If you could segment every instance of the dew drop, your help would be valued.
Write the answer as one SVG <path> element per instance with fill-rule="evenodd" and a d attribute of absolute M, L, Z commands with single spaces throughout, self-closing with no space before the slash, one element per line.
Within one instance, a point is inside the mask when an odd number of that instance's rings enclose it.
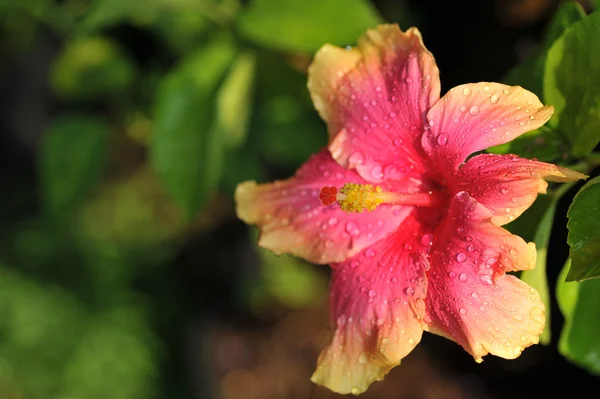
<path fill-rule="evenodd" d="M 361 353 L 358 360 L 360 364 L 366 364 L 367 362 L 367 356 L 365 352 Z"/>
<path fill-rule="evenodd" d="M 346 316 L 344 315 L 340 315 L 337 320 L 337 324 L 339 327 L 343 327 L 346 323 Z"/>
<path fill-rule="evenodd" d="M 447 135 L 443 134 L 440 134 L 437 138 L 437 143 L 440 145 L 445 145 L 447 143 L 448 139 Z"/>
<path fill-rule="evenodd" d="M 463 105 L 460 107 L 460 111 L 462 112 L 466 112 L 467 111 L 467 107 Z"/>
<path fill-rule="evenodd" d="M 483 275 L 479 277 L 482 284 L 487 285 L 491 285 L 493 284 L 491 276 L 487 275 Z"/>
<path fill-rule="evenodd" d="M 468 87 L 464 87 L 462 91 L 463 95 L 468 96 L 471 94 L 471 89 Z"/>
<path fill-rule="evenodd" d="M 529 313 L 530 317 L 533 321 L 540 322 L 544 319 L 544 310 L 538 307 L 535 307 L 531 309 Z"/>
<path fill-rule="evenodd" d="M 368 295 L 368 296 L 372 298 L 376 296 L 377 294 L 375 290 L 369 290 Z"/>
<path fill-rule="evenodd" d="M 409 338 L 407 342 L 411 345 L 414 345 L 415 344 L 415 340 L 413 338 Z"/>
<path fill-rule="evenodd" d="M 503 92 L 505 95 L 509 95 L 510 94 L 510 90 L 506 89 L 504 89 Z"/>
<path fill-rule="evenodd" d="M 464 262 L 467 258 L 467 256 L 466 254 L 461 252 L 456 255 L 456 260 L 460 263 Z"/>
<path fill-rule="evenodd" d="M 424 246 L 431 246 L 432 244 L 433 235 L 431 234 L 426 234 L 421 237 L 421 244 Z"/>
<path fill-rule="evenodd" d="M 472 292 L 471 295 L 474 299 L 478 299 L 479 296 L 478 296 L 477 292 Z"/>
<path fill-rule="evenodd" d="M 480 112 L 480 110 L 478 106 L 471 106 L 469 110 L 470 115 L 475 116 L 479 114 Z"/>
<path fill-rule="evenodd" d="M 399 138 L 394 138 L 393 141 L 393 145 L 397 147 L 401 146 L 403 142 L 403 140 Z"/>
<path fill-rule="evenodd" d="M 468 279 L 468 277 L 466 273 L 461 273 L 459 276 L 459 280 L 463 282 L 466 282 Z"/>
<path fill-rule="evenodd" d="M 360 231 L 356 223 L 352 221 L 350 221 L 346 223 L 345 229 L 347 233 L 353 236 L 358 236 L 360 233 Z"/>
<path fill-rule="evenodd" d="M 373 258 L 375 256 L 376 252 L 374 249 L 370 248 L 368 248 L 365 252 L 365 256 L 369 258 Z"/>
<path fill-rule="evenodd" d="M 333 226 L 337 224 L 338 222 L 337 218 L 333 217 L 330 217 L 328 220 L 328 224 L 331 226 Z"/>
<path fill-rule="evenodd" d="M 411 296 L 415 293 L 415 292 L 414 288 L 410 287 L 407 287 L 404 291 L 406 295 Z"/>
<path fill-rule="evenodd" d="M 377 165 L 372 168 L 371 173 L 372 177 L 379 180 L 380 179 L 382 179 L 384 175 L 382 170 L 382 166 L 378 165 Z"/>
<path fill-rule="evenodd" d="M 494 104 L 498 103 L 499 98 L 498 94 L 495 94 L 490 97 L 490 101 L 493 105 Z"/>
<path fill-rule="evenodd" d="M 513 319 L 518 322 L 524 321 L 522 320 L 524 319 L 523 315 L 519 314 L 515 314 L 514 316 L 513 314 Z"/>
<path fill-rule="evenodd" d="M 360 152 L 353 152 L 348 159 L 349 163 L 352 164 L 357 164 L 359 165 L 364 163 L 364 155 Z"/>
<path fill-rule="evenodd" d="M 461 308 L 460 307 L 459 312 L 464 315 L 467 314 L 467 309 L 463 308 Z"/>
<path fill-rule="evenodd" d="M 471 244 L 470 243 L 467 247 L 467 251 L 471 253 L 475 250 L 475 247 Z"/>
<path fill-rule="evenodd" d="M 448 275 L 450 278 L 454 278 L 456 277 L 456 273 L 453 271 L 452 271 L 448 273 Z"/>

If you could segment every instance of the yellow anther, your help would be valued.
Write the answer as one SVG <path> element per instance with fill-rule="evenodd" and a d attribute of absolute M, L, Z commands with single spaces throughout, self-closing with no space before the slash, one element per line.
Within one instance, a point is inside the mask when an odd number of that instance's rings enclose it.
<path fill-rule="evenodd" d="M 380 187 L 367 184 L 346 183 L 340 190 L 340 194 L 338 194 L 338 201 L 342 210 L 348 213 L 354 212 L 359 213 L 365 210 L 373 211 L 376 207 L 382 203 L 381 195 L 382 191 Z"/>

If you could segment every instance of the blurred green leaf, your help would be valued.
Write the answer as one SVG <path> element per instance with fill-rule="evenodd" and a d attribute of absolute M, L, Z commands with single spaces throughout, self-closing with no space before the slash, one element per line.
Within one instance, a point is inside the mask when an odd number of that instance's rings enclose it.
<path fill-rule="evenodd" d="M 565 277 L 571 268 L 570 261 L 567 261 L 557 281 L 557 302 L 565 320 L 558 346 L 559 352 L 568 359 L 596 375 L 600 375 L 600 339 L 600 323 L 598 323 L 598 315 L 600 311 L 600 279 L 587 280 L 580 283 L 565 281 Z"/>
<path fill-rule="evenodd" d="M 260 181 L 267 181 L 267 174 L 265 168 L 258 156 L 257 151 L 247 145 L 240 148 L 228 156 L 224 169 L 222 184 L 227 194 L 232 198 L 235 191 L 236 186 L 241 182 L 249 180 Z"/>
<path fill-rule="evenodd" d="M 66 372 L 64 397 L 94 399 L 134 399 L 151 397 L 155 392 L 155 358 L 153 337 L 149 333 L 150 327 L 142 317 L 140 310 L 133 308 L 124 308 L 110 311 L 97 317 L 91 322 L 87 331 L 80 342 L 77 350 Z"/>
<path fill-rule="evenodd" d="M 259 128 L 258 147 L 266 160 L 276 165 L 291 168 L 296 168 L 312 154 L 327 144 L 327 138 L 326 127 L 313 110 L 295 97 L 287 96 L 283 96 L 274 98 L 263 105 L 259 111 Z"/>
<path fill-rule="evenodd" d="M 570 207 L 567 215 L 569 219 L 567 226 L 569 230 L 567 241 L 570 247 L 570 256 L 572 260 L 572 264 L 567 277 L 567 281 L 579 281 L 600 276 L 600 177 L 596 177 L 585 185 L 578 193 L 575 197 Z"/>
<path fill-rule="evenodd" d="M 545 34 L 544 43 L 544 49 L 548 50 L 561 35 L 572 25 L 585 17 L 586 15 L 585 11 L 579 3 L 572 1 L 567 1 L 562 3 L 562 4 L 555 13 Z"/>
<path fill-rule="evenodd" d="M 46 210 L 50 215 L 56 215 L 63 212 L 84 198 L 89 191 L 101 178 L 107 154 L 109 128 L 103 121 L 87 116 L 61 116 L 53 124 L 43 138 L 40 154 L 39 168 L 40 172 L 42 196 Z"/>
<path fill-rule="evenodd" d="M 487 152 L 498 154 L 506 154 L 508 153 L 518 155 L 527 158 L 535 158 L 541 161 L 548 162 L 552 162 L 568 157 L 568 147 L 561 138 L 554 130 L 544 127 L 524 134 L 510 142 L 489 148 Z"/>
<path fill-rule="evenodd" d="M 62 384 L 62 378 L 66 365 L 74 350 L 77 341 L 87 321 L 84 311 L 76 299 L 56 287 L 40 284 L 25 276 L 8 269 L 3 264 L 0 268 L 0 334 L 3 338 L 0 342 L 0 397 L 21 397 L 35 399 L 44 399 L 57 396 Z"/>
<path fill-rule="evenodd" d="M 240 31 L 251 40 L 265 46 L 279 50 L 313 52 L 326 43 L 338 45 L 353 45 L 366 29 L 373 27 L 382 21 L 380 17 L 373 6 L 366 0 L 306 0 L 302 1 L 292 0 L 252 0 L 249 6 L 242 11 L 238 23 Z"/>
<path fill-rule="evenodd" d="M 154 123 L 150 150 L 151 162 L 163 180 L 167 190 L 179 206 L 191 217 L 202 207 L 219 182 L 224 154 L 223 139 L 215 125 L 215 97 L 219 84 L 230 66 L 236 52 L 235 48 L 229 41 L 217 41 L 202 48 L 190 56 L 164 78 L 156 92 L 154 111 Z"/>
<path fill-rule="evenodd" d="M 531 270 L 526 270 L 521 273 L 520 278 L 538 291 L 546 309 L 551 309 L 551 305 L 546 268 L 547 262 L 547 251 L 558 202 L 562 196 L 573 184 L 566 184 L 561 186 L 559 190 L 546 196 L 539 196 L 532 206 L 522 215 L 517 219 L 521 223 L 521 229 L 526 228 L 534 231 L 534 235 L 530 239 L 529 235 L 521 235 L 527 241 L 533 241 L 536 246 L 537 255 L 535 268 Z M 551 338 L 551 322 L 549 310 L 546 315 L 544 332 L 540 336 L 540 342 L 545 345 L 549 345 Z M 510 229 L 512 233 L 515 229 Z"/>
<path fill-rule="evenodd" d="M 549 124 L 559 130 L 569 141 L 572 145 L 572 153 L 577 157 L 582 157 L 588 155 L 600 141 L 600 76 L 597 72 L 600 68 L 600 52 L 590 50 L 600 48 L 600 12 L 594 12 L 573 25 L 553 44 L 548 53 L 546 61 L 544 79 L 544 97 L 546 102 L 554 105 L 555 113 Z"/>
<path fill-rule="evenodd" d="M 293 309 L 304 308 L 309 306 L 323 303 L 327 297 L 328 281 L 325 274 L 321 274 L 317 269 L 319 266 L 313 265 L 300 259 L 290 255 L 276 255 L 272 252 L 262 248 L 258 248 L 259 255 L 262 262 L 261 273 L 264 284 L 264 290 L 270 295 L 278 300 L 284 305 Z M 252 234 L 253 242 L 256 242 L 256 234 Z"/>
<path fill-rule="evenodd" d="M 223 135 L 224 143 L 229 148 L 237 147 L 243 143 L 247 134 L 249 121 L 253 98 L 253 84 L 255 71 L 256 57 L 252 52 L 244 52 L 239 55 L 233 65 L 225 81 L 219 90 L 217 97 L 217 126 Z"/>
<path fill-rule="evenodd" d="M 135 77 L 136 72 L 133 65 L 126 55 L 111 40 L 100 37 L 88 37 L 77 39 L 68 43 L 54 63 L 51 76 L 51 84 L 57 94 L 62 97 L 75 100 L 92 99 L 120 94 L 130 87 Z"/>

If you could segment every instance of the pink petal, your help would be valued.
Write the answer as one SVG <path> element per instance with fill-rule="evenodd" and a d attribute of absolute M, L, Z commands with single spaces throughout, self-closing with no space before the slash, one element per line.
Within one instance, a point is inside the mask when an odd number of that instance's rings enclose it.
<path fill-rule="evenodd" d="M 332 343 L 321 352 L 316 370 L 312 378 L 314 382 L 342 394 L 349 393 L 358 394 L 365 391 L 372 382 L 380 380 L 409 353 L 421 339 L 422 331 L 421 321 L 424 314 L 424 300 L 426 292 L 425 269 L 429 266 L 424 255 L 429 249 L 429 235 L 423 240 L 424 228 L 410 215 L 403 223 L 403 227 L 388 238 L 380 241 L 349 260 L 334 266 L 330 306 L 332 323 L 336 329 Z"/>
<path fill-rule="evenodd" d="M 553 112 L 553 106 L 544 106 L 536 95 L 518 86 L 507 86 L 502 84 L 483 82 L 458 86 L 452 89 L 430 109 L 427 115 L 430 126 L 422 136 L 422 145 L 431 158 L 436 168 L 443 171 L 454 171 L 472 153 L 510 141 L 524 133 L 540 127 L 549 119 Z"/>
<path fill-rule="evenodd" d="M 350 51 L 326 44 L 318 51 L 310 68 L 308 84 L 315 106 L 328 125 L 330 134 L 330 149 L 333 156 L 343 167 L 354 167 L 366 180 L 378 182 L 384 179 L 399 179 L 416 174 L 424 165 L 419 141 L 423 126 L 426 112 L 439 97 L 439 72 L 432 56 L 424 46 L 419 31 L 414 27 L 403 33 L 397 25 L 381 25 L 369 31 L 359 39 L 357 47 Z"/>
<path fill-rule="evenodd" d="M 513 220 L 531 206 L 538 194 L 546 192 L 547 184 L 544 179 L 563 182 L 585 178 L 583 174 L 555 165 L 526 159 L 511 155 L 503 155 L 481 154 L 470 159 L 460 168 L 456 176 L 454 192 L 465 191 L 480 203 L 490 210 L 493 215 L 492 222 L 497 225 L 503 225 Z"/>
<path fill-rule="evenodd" d="M 490 211 L 462 191 L 454 197 L 450 205 L 448 217 L 437 228 L 430 258 L 431 269 L 428 274 L 429 282 L 426 305 L 429 330 L 455 340 L 479 361 L 488 353 L 509 359 L 516 358 L 525 347 L 538 342 L 544 327 L 544 306 L 537 292 L 514 276 L 506 275 L 504 272 L 534 268 L 536 255 L 534 243 L 527 244 L 520 238 L 493 224 Z"/>
<path fill-rule="evenodd" d="M 252 181 L 242 183 L 237 187 L 235 195 L 238 217 L 249 224 L 256 224 L 261 230 L 259 245 L 278 253 L 290 253 L 316 263 L 340 262 L 387 236 L 398 227 L 412 208 L 396 205 L 380 205 L 375 211 L 349 214 L 341 211 L 338 204 L 323 206 L 318 196 L 320 189 L 325 186 L 341 186 L 346 183 L 367 183 L 355 172 L 344 169 L 332 159 L 328 151 L 323 150 L 310 158 L 297 172 L 295 177 L 282 181 L 259 185 Z"/>

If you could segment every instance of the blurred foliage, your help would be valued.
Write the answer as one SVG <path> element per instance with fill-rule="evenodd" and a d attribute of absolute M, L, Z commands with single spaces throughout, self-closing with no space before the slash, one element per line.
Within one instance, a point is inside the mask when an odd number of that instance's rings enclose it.
<path fill-rule="evenodd" d="M 569 258 L 558 278 L 556 297 L 561 311 L 565 319 L 565 324 L 559 340 L 558 348 L 562 355 L 596 375 L 600 375 L 600 342 L 598 338 L 600 331 L 600 325 L 597 321 L 600 299 L 600 279 L 587 280 L 580 283 L 565 281 L 571 267 Z"/>
<path fill-rule="evenodd" d="M 600 214 L 600 176 L 588 182 L 578 193 L 575 197 L 570 207 L 567 215 L 569 219 L 568 226 L 569 230 L 568 241 L 570 248 L 570 255 L 572 262 L 571 267 L 567 276 L 567 281 L 579 281 L 594 277 L 600 277 L 600 232 L 598 220 L 596 215 Z"/>
<path fill-rule="evenodd" d="M 12 265 L 0 267 L 0 307 L 3 312 L 0 347 L 0 397 L 5 398 L 49 399 L 59 397 L 133 399 L 170 396 L 162 393 L 158 373 L 170 360 L 164 358 L 154 309 L 138 281 L 168 266 L 193 234 L 205 234 L 232 217 L 232 194 L 238 182 L 250 179 L 265 181 L 280 173 L 288 174 L 327 141 L 324 125 L 314 110 L 306 89 L 306 70 L 312 52 L 326 42 L 349 46 L 366 29 L 382 21 L 374 7 L 366 0 L 299 3 L 295 1 L 255 0 L 242 4 L 235 0 L 151 0 L 143 3 L 131 0 L 11 0 L 0 3 L 0 51 L 11 60 L 34 46 L 38 37 L 54 37 L 60 42 L 47 74 L 47 83 L 58 106 L 40 141 L 37 159 L 40 212 L 17 224 L 3 227 L 2 260 Z M 314 266 L 291 257 L 279 257 L 260 249 L 256 254 L 257 278 L 245 281 L 247 311 L 266 318 L 276 302 L 283 310 L 322 306 L 327 294 L 327 275 Z M 126 36 L 138 31 L 152 41 L 139 43 Z"/>

